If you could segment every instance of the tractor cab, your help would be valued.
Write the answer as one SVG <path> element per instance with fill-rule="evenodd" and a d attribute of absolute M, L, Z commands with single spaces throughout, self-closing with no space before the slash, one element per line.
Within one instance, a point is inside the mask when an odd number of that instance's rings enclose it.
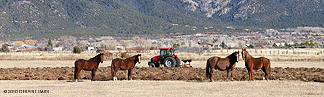
<path fill-rule="evenodd" d="M 173 53 L 174 55 L 174 50 L 171 48 L 161 48 L 160 51 L 160 57 L 165 57 L 174 56 Z"/>

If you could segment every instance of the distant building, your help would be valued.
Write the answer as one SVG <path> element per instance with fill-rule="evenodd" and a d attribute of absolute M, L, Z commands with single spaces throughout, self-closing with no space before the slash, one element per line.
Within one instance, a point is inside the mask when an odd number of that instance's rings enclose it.
<path fill-rule="evenodd" d="M 287 43 L 289 45 L 294 45 L 294 42 L 290 40 L 288 40 Z"/>
<path fill-rule="evenodd" d="M 121 46 L 116 46 L 116 49 L 119 50 L 125 50 L 125 47 Z"/>
<path fill-rule="evenodd" d="M 96 50 L 99 48 L 96 46 L 90 46 L 86 48 L 89 50 L 87 51 Z"/>
<path fill-rule="evenodd" d="M 7 44 L 9 50 L 14 50 L 13 44 Z"/>
<path fill-rule="evenodd" d="M 27 49 L 35 48 L 35 46 L 29 45 L 25 45 L 23 46 L 26 50 Z"/>
<path fill-rule="evenodd" d="M 63 49 L 63 47 L 53 47 L 53 50 L 56 51 L 62 51 Z"/>
<path fill-rule="evenodd" d="M 285 43 L 281 42 L 283 43 L 276 43 L 275 42 L 276 46 L 280 47 L 281 46 L 285 46 Z"/>
<path fill-rule="evenodd" d="M 228 47 L 237 47 L 237 44 L 235 43 L 223 43 Z"/>

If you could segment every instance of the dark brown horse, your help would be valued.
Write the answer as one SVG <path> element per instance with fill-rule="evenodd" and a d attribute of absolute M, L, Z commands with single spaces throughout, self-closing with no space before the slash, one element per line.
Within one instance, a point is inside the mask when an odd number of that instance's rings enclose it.
<path fill-rule="evenodd" d="M 96 80 L 95 79 L 95 74 L 97 69 L 100 62 L 103 63 L 103 53 L 101 53 L 99 54 L 94 57 L 89 59 L 90 60 L 79 59 L 75 61 L 75 67 L 74 78 L 77 83 L 78 79 L 78 76 L 80 72 L 82 69 L 88 71 L 92 71 L 92 81 Z"/>
<path fill-rule="evenodd" d="M 239 52 L 233 52 L 233 53 L 225 58 L 221 58 L 216 56 L 212 57 L 207 60 L 206 69 L 206 75 L 210 80 L 212 83 L 213 79 L 212 77 L 213 69 L 224 71 L 226 70 L 227 72 L 227 80 L 229 76 L 229 72 L 233 70 L 235 68 L 235 64 L 238 62 L 239 58 Z M 232 78 L 232 74 L 231 72 L 231 76 Z"/>
<path fill-rule="evenodd" d="M 124 59 L 124 60 L 120 58 L 113 59 L 111 65 L 111 73 L 114 81 L 118 80 L 117 79 L 117 75 L 116 74 L 119 69 L 124 70 L 128 70 L 128 80 L 132 80 L 132 75 L 133 67 L 134 69 L 135 65 L 138 61 L 139 64 L 141 60 L 141 54 L 137 54 L 137 55 Z"/>
<path fill-rule="evenodd" d="M 246 51 L 247 50 L 243 48 L 242 51 L 242 57 L 245 62 L 245 65 L 248 71 L 249 75 L 249 80 L 254 80 L 253 71 L 255 69 L 263 69 L 261 70 L 265 73 L 265 77 L 267 81 L 270 74 L 270 60 L 268 58 L 262 57 L 258 58 L 254 58 Z"/>

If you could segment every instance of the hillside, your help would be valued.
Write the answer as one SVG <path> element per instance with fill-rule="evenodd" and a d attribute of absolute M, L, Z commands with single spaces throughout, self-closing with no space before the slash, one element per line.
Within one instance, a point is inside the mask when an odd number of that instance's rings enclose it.
<path fill-rule="evenodd" d="M 29 37 L 33 38 L 48 37 L 55 37 L 65 35 L 81 36 L 88 35 L 95 35 L 100 36 L 104 35 L 119 36 L 148 35 L 179 34 L 185 34 L 201 32 L 230 31 L 240 31 L 247 28 L 252 29 L 255 27 L 270 28 L 282 28 L 302 26 L 324 26 L 324 2 L 321 0 L 9 0 L 11 1 L 3 0 L 0 3 L 0 35 L 1 39 L 8 38 L 8 39 Z M 235 30 L 225 28 L 228 26 L 235 26 Z"/>

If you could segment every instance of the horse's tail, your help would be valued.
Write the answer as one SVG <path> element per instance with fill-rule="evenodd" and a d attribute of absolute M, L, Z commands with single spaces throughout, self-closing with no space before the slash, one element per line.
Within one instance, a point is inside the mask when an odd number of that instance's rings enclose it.
<path fill-rule="evenodd" d="M 208 58 L 206 65 L 206 77 L 209 78 L 211 77 L 211 74 L 209 68 L 210 70 L 210 65 L 209 60 Z"/>
<path fill-rule="evenodd" d="M 78 71 L 77 66 L 77 62 L 76 60 L 74 64 L 75 65 L 74 69 L 75 67 L 74 75 L 74 79 L 77 79 L 77 73 Z"/>
<path fill-rule="evenodd" d="M 111 74 L 113 78 L 114 76 L 114 74 L 115 70 L 114 72 L 115 67 L 115 63 L 113 59 L 111 65 Z"/>
<path fill-rule="evenodd" d="M 265 61 L 264 65 L 268 67 L 264 67 L 269 69 L 268 70 L 267 72 L 265 71 L 267 74 L 269 78 L 270 76 L 271 71 L 271 67 L 270 60 L 268 58 L 264 58 L 264 63 Z"/>
<path fill-rule="evenodd" d="M 267 59 L 269 67 L 268 68 L 269 72 L 268 70 L 269 74 L 269 78 L 270 77 L 271 69 L 271 64 L 269 59 Z"/>

